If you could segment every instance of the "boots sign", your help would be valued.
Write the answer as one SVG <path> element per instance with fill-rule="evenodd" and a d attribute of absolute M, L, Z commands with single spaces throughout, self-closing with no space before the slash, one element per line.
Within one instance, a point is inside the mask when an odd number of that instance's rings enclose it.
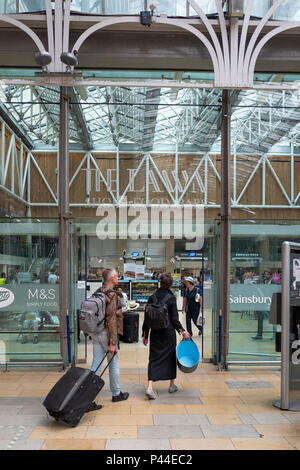
<path fill-rule="evenodd" d="M 4 308 L 7 307 L 13 303 L 15 299 L 14 293 L 10 290 L 2 287 L 1 289 L 0 287 L 0 308 Z"/>
<path fill-rule="evenodd" d="M 59 311 L 59 285 L 39 284 L 27 283 L 25 284 L 15 284 L 0 288 L 0 310 L 12 311 L 16 313 L 35 310 L 40 311 L 46 310 L 47 311 Z"/>

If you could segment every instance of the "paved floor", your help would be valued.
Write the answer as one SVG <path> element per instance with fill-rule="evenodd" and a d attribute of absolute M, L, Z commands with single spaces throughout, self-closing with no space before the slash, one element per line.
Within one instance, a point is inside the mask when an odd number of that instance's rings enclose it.
<path fill-rule="evenodd" d="M 122 390 L 131 392 L 129 400 L 122 403 L 112 403 L 108 386 L 108 377 L 105 375 L 106 386 L 97 400 L 105 406 L 99 411 L 87 414 L 77 428 L 71 429 L 55 423 L 47 417 L 42 405 L 42 399 L 61 376 L 61 372 L 45 370 L 11 370 L 6 373 L 0 372 L 0 449 L 172 449 L 176 450 L 201 449 L 290 449 L 300 449 L 300 413 L 282 412 L 272 406 L 272 401 L 280 396 L 280 374 L 277 368 L 255 368 L 235 367 L 227 372 L 218 372 L 213 364 L 206 363 L 200 364 L 197 370 L 191 374 L 178 373 L 177 384 L 180 390 L 172 395 L 167 392 L 167 382 L 157 382 L 158 399 L 150 402 L 145 398 L 146 371 L 148 350 L 140 345 L 123 345 L 120 354 L 120 380 Z M 89 347 L 89 362 L 91 359 L 91 347 Z"/>

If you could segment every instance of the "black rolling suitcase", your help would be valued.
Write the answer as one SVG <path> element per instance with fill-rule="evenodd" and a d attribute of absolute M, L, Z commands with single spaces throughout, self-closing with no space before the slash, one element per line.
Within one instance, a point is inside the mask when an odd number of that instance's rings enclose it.
<path fill-rule="evenodd" d="M 87 369 L 76 367 L 71 367 L 65 375 L 61 377 L 48 394 L 43 403 L 50 416 L 63 423 L 71 427 L 76 427 L 89 406 L 94 400 L 103 387 L 104 383 L 102 376 L 113 358 L 112 358 L 104 369 L 100 376 L 96 374 L 98 370 L 108 353 L 107 352 L 103 359 L 97 368 L 95 372 Z"/>
<path fill-rule="evenodd" d="M 121 341 L 129 343 L 138 342 L 139 328 L 139 314 L 135 312 L 124 312 L 123 317 L 123 335 L 120 335 L 120 339 Z"/>

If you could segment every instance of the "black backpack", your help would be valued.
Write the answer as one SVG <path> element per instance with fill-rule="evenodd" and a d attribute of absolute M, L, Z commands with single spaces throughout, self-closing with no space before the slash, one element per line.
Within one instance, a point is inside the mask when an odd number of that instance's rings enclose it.
<path fill-rule="evenodd" d="M 148 327 L 154 330 L 160 330 L 167 329 L 169 325 L 169 321 L 168 308 L 166 304 L 164 303 L 167 297 L 173 294 L 167 293 L 164 297 L 160 304 L 155 294 L 152 295 L 153 303 L 148 303 L 145 308 L 145 315 L 144 319 Z"/>

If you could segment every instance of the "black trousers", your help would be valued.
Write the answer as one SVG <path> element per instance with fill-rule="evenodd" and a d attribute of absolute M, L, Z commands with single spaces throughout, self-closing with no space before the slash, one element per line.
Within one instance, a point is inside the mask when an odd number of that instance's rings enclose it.
<path fill-rule="evenodd" d="M 258 328 L 257 332 L 257 336 L 262 337 L 263 335 L 263 324 L 265 316 L 265 312 L 263 311 L 257 311 Z"/>
<path fill-rule="evenodd" d="M 269 316 L 269 312 L 267 311 L 257 311 L 257 325 L 258 323 L 257 335 L 258 337 L 262 337 L 263 335 L 263 329 L 264 319 L 267 319 Z M 273 335 L 275 335 L 276 331 L 276 325 L 273 325 Z"/>
<path fill-rule="evenodd" d="M 192 320 L 194 324 L 197 327 L 200 332 L 202 332 L 202 326 L 198 325 L 197 326 L 197 321 L 199 314 L 199 312 L 191 311 L 193 312 L 188 311 L 186 314 L 186 327 L 188 332 L 192 337 Z"/>

